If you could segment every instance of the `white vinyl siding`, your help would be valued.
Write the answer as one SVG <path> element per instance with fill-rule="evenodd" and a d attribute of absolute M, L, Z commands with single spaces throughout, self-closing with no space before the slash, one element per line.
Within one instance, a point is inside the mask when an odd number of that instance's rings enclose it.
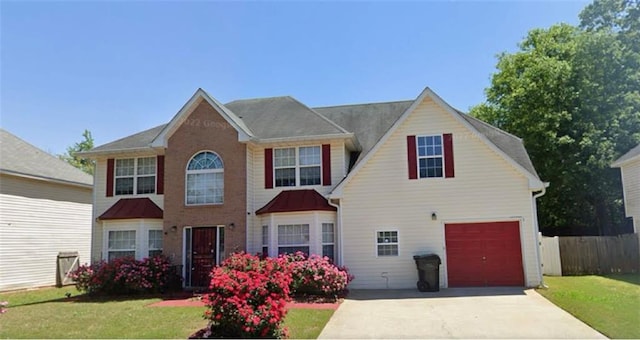
<path fill-rule="evenodd" d="M 91 230 L 92 220 L 91 189 L 51 183 L 11 176 L 0 175 L 0 291 L 6 290 L 21 289 L 55 285 L 56 279 L 57 256 L 59 252 L 79 252 L 80 263 L 90 262 Z"/>
<path fill-rule="evenodd" d="M 91 247 L 91 261 L 95 262 L 103 259 L 103 239 L 104 235 L 101 221 L 95 219 L 124 197 L 118 196 L 106 197 L 106 182 L 107 158 L 101 158 L 96 161 L 96 165 L 94 179 L 94 191 L 93 198 L 94 198 L 92 223 L 93 227 Z M 146 197 L 152 200 L 159 208 L 164 209 L 164 195 L 153 194 L 140 195 L 139 197 Z M 138 154 L 108 157 L 124 158 L 145 157 L 152 157 L 151 155 L 143 153 Z"/>
<path fill-rule="evenodd" d="M 248 235 L 247 252 L 254 253 L 260 252 L 262 247 L 261 240 L 261 226 L 264 225 L 263 216 L 255 215 L 254 212 L 262 207 L 282 191 L 294 189 L 290 187 L 275 187 L 271 189 L 265 189 L 265 175 L 264 152 L 265 148 L 274 148 L 274 153 L 276 148 L 307 146 L 317 146 L 323 144 L 330 144 L 331 160 L 331 174 L 332 186 L 317 185 L 300 187 L 303 189 L 313 189 L 323 195 L 328 194 L 346 175 L 345 166 L 348 162 L 344 140 L 333 140 L 331 141 L 313 141 L 297 143 L 286 143 L 268 146 L 260 145 L 250 145 L 246 151 L 251 153 L 251 158 L 253 166 L 253 170 L 247 172 L 253 177 L 247 180 L 248 188 L 248 211 L 252 213 L 248 217 L 248 225 L 247 229 Z M 320 254 L 321 249 L 315 250 L 316 254 Z M 331 212 L 332 216 L 336 216 L 334 212 Z M 291 223 L 299 223 L 295 221 Z"/>
<path fill-rule="evenodd" d="M 155 219 L 127 219 L 125 220 L 108 220 L 102 222 L 103 236 L 103 251 L 102 258 L 109 261 L 121 257 L 134 257 L 137 259 L 141 259 L 161 253 L 162 247 L 162 237 L 158 242 L 158 237 L 162 235 L 162 221 Z"/>
<path fill-rule="evenodd" d="M 624 198 L 625 212 L 627 217 L 633 217 L 634 229 L 636 233 L 640 231 L 640 159 L 622 166 L 621 169 L 621 173 L 624 192 Z"/>
<path fill-rule="evenodd" d="M 277 213 L 261 215 L 259 219 L 260 227 L 256 228 L 259 232 L 256 237 L 258 244 L 254 253 L 262 252 L 262 248 L 268 248 L 268 255 L 272 257 L 278 256 L 280 247 L 305 247 L 304 251 L 310 254 L 322 255 L 325 246 L 329 246 L 331 242 L 324 242 L 327 238 L 328 233 L 323 233 L 323 229 L 328 230 L 326 225 L 333 225 L 335 235 L 339 235 L 336 226 L 336 213 L 331 211 L 311 211 L 307 212 Z M 284 234 L 279 233 L 279 226 L 292 226 L 299 225 L 308 226 L 308 232 L 304 232 L 305 238 L 296 240 L 294 236 L 283 240 Z M 336 238 L 334 248 L 339 243 Z M 286 249 L 288 253 L 292 249 Z M 267 232 L 266 236 L 263 232 Z"/>
<path fill-rule="evenodd" d="M 355 276 L 350 288 L 416 288 L 417 274 L 413 255 L 432 253 L 439 255 L 444 263 L 440 268 L 440 283 L 446 287 L 446 260 L 444 242 L 444 222 L 466 222 L 521 219 L 521 236 L 526 286 L 539 285 L 531 192 L 528 188 L 528 180 L 501 156 L 494 151 L 450 114 L 427 97 L 406 119 L 344 188 L 342 203 L 342 242 L 344 242 L 342 264 L 348 267 Z M 422 136 L 452 133 L 456 177 L 433 181 L 412 181 L 407 178 L 408 169 L 406 137 L 410 135 Z M 376 256 L 372 237 L 386 225 L 394 227 L 402 238 L 400 256 Z M 431 212 L 437 212 L 437 220 L 431 220 Z"/>

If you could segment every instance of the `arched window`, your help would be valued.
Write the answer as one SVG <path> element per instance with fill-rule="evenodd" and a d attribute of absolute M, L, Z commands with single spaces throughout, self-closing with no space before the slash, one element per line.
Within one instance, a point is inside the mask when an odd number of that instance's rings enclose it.
<path fill-rule="evenodd" d="M 187 166 L 186 173 L 186 205 L 223 204 L 224 184 L 223 174 L 224 170 L 222 159 L 216 154 L 210 151 L 203 151 L 192 157 Z"/>

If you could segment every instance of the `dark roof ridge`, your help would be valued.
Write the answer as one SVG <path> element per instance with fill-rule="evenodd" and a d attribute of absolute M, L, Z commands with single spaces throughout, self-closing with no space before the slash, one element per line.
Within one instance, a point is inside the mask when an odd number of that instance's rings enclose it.
<path fill-rule="evenodd" d="M 414 99 L 410 99 L 408 100 L 396 100 L 392 101 L 374 102 L 366 103 L 344 104 L 334 105 L 324 106 L 320 106 L 314 107 L 311 109 L 319 109 L 336 108 L 350 106 L 354 106 L 375 105 L 384 104 L 403 103 L 416 101 Z"/>

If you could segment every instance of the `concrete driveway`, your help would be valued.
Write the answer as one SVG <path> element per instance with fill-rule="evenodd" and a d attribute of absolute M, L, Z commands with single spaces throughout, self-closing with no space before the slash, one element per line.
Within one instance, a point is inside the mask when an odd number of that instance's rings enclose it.
<path fill-rule="evenodd" d="M 351 291 L 348 297 L 334 314 L 319 336 L 320 339 L 361 338 L 374 338 L 378 339 L 401 338 L 527 338 L 531 339 L 604 338 L 604 336 L 553 304 L 531 289 L 502 288 L 451 288 L 432 293 L 421 293 L 416 290 L 363 290 Z"/>

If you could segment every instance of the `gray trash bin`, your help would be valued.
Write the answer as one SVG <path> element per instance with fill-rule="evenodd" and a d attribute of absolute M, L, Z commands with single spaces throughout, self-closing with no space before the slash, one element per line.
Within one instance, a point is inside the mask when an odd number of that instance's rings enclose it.
<path fill-rule="evenodd" d="M 417 283 L 418 290 L 422 292 L 434 292 L 439 291 L 439 269 L 441 262 L 441 260 L 437 254 L 427 254 L 425 255 L 417 255 L 413 256 L 417 267 L 419 280 Z"/>

